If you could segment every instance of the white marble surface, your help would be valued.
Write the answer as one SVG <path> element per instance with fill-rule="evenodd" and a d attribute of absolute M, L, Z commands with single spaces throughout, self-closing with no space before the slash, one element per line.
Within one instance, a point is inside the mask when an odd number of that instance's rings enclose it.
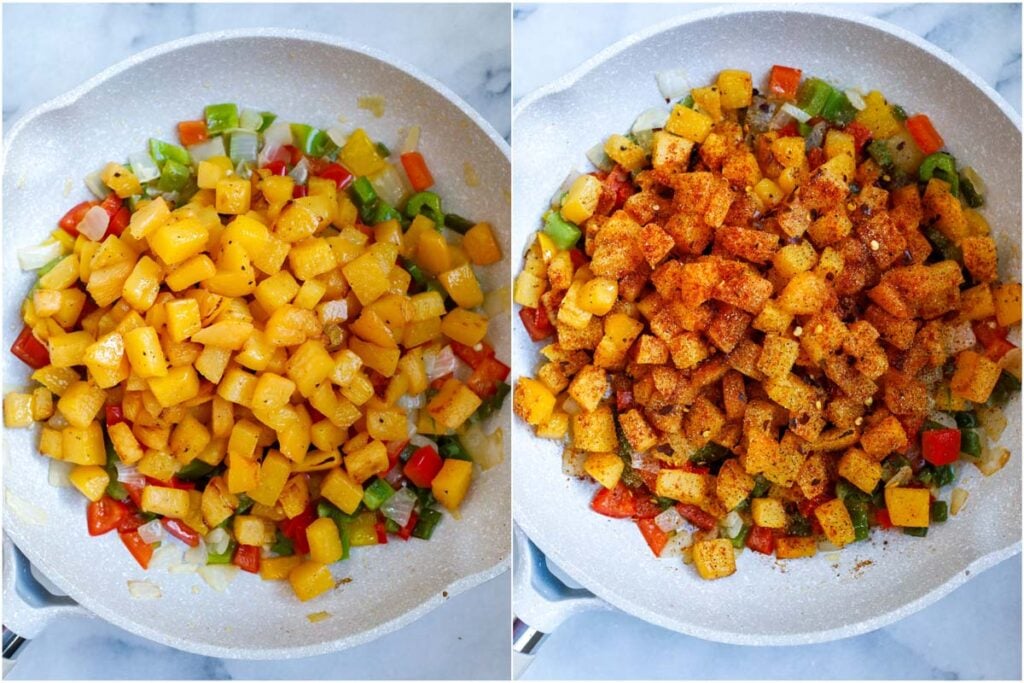
<path fill-rule="evenodd" d="M 508 5 L 460 6 L 230 5 L 148 5 L 4 6 L 3 11 L 3 123 L 8 126 L 34 107 L 74 87 L 109 66 L 141 50 L 180 37 L 215 30 L 251 27 L 289 27 L 329 33 L 388 52 L 443 82 L 480 112 L 507 139 L 510 131 L 510 11 Z M 351 650 L 314 658 L 276 662 L 242 662 L 196 656 L 153 644 L 98 620 L 78 620 L 55 624 L 23 648 L 11 679 L 122 678 L 204 679 L 209 678 L 273 679 L 362 678 L 434 679 L 455 678 L 483 679 L 508 677 L 510 587 L 507 573 L 459 596 L 407 628 Z"/>
<path fill-rule="evenodd" d="M 1021 679 L 1021 560 L 1019 555 L 986 572 L 932 606 L 896 624 L 870 634 L 826 644 L 785 648 L 754 648 L 715 644 L 676 634 L 615 611 L 584 614 L 565 622 L 543 645 L 526 679 L 698 678 L 703 679 L 794 678 L 888 679 L 967 678 Z M 710 5 L 541 5 L 515 5 L 513 98 L 517 99 L 563 75 L 610 44 L 648 26 Z M 844 5 L 844 11 L 877 16 L 925 37 L 969 66 L 1020 111 L 1021 95 L 1021 10 L 1019 5 L 873 5 Z"/>

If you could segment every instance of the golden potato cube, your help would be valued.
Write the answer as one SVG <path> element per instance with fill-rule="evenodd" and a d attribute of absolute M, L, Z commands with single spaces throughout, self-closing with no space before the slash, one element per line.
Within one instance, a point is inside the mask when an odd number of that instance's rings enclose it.
<path fill-rule="evenodd" d="M 814 513 L 824 533 L 830 542 L 838 547 L 842 547 L 855 541 L 855 532 L 850 515 L 843 501 L 839 499 L 833 499 L 816 507 Z"/>
<path fill-rule="evenodd" d="M 454 378 L 450 378 L 444 383 L 439 391 L 428 403 L 427 410 L 431 417 L 440 425 L 447 429 L 455 429 L 462 425 L 476 410 L 482 403 L 480 398 L 462 382 Z"/>
<path fill-rule="evenodd" d="M 885 502 L 892 524 L 896 526 L 920 528 L 929 526 L 930 518 L 930 491 L 925 488 L 912 488 L 892 486 L 884 489 Z"/>
<path fill-rule="evenodd" d="M 1021 282 L 1011 282 L 995 286 L 992 291 L 992 296 L 994 303 L 994 313 L 1000 326 L 1006 327 L 1020 322 L 1022 317 L 1021 294 Z"/>
<path fill-rule="evenodd" d="M 729 539 L 720 538 L 718 539 L 699 541 L 693 545 L 693 559 L 698 572 L 703 579 L 710 580 L 727 577 L 736 571 L 734 547 Z"/>
<path fill-rule="evenodd" d="M 449 338 L 468 346 L 474 346 L 482 341 L 487 334 L 488 318 L 478 313 L 460 308 L 456 308 L 443 317 L 441 324 L 441 331 Z"/>
<path fill-rule="evenodd" d="M 1001 371 L 999 365 L 986 357 L 972 350 L 966 350 L 959 353 L 956 360 L 956 367 L 950 382 L 950 388 L 953 394 L 976 403 L 983 403 L 987 401 L 999 378 Z"/>
<path fill-rule="evenodd" d="M 8 428 L 17 428 L 28 427 L 33 423 L 32 406 L 32 395 L 15 392 L 9 392 L 4 397 L 3 405 L 4 419 L 5 426 Z"/>
<path fill-rule="evenodd" d="M 387 471 L 389 464 L 386 447 L 382 442 L 374 440 L 364 446 L 348 454 L 345 458 L 345 466 L 346 470 L 353 480 L 360 484 L 375 475 Z"/>
<path fill-rule="evenodd" d="M 172 368 L 163 377 L 152 377 L 148 379 L 148 387 L 162 407 L 167 407 L 187 402 L 199 395 L 200 385 L 197 373 L 192 365 L 185 365 Z"/>
<path fill-rule="evenodd" d="M 240 177 L 224 177 L 217 181 L 215 188 L 215 204 L 217 213 L 236 215 L 248 213 L 251 205 L 252 186 L 250 181 Z"/>
<path fill-rule="evenodd" d="M 456 459 L 445 459 L 441 469 L 431 483 L 431 491 L 435 498 L 448 510 L 457 511 L 469 489 L 471 483 L 473 470 L 473 463 L 468 461 Z"/>
<path fill-rule="evenodd" d="M 677 103 L 672 110 L 668 121 L 665 125 L 665 130 L 669 133 L 674 134 L 698 144 L 704 142 L 711 130 L 713 123 L 711 117 Z"/>
<path fill-rule="evenodd" d="M 188 515 L 191 503 L 188 491 L 169 487 L 148 485 L 143 488 L 140 508 L 144 512 L 149 512 L 179 519 Z"/>
<path fill-rule="evenodd" d="M 882 470 L 880 462 L 859 449 L 853 448 L 845 452 L 838 462 L 838 474 L 855 486 L 866 493 L 872 493 L 877 486 L 881 478 Z"/>
<path fill-rule="evenodd" d="M 732 510 L 749 497 L 755 485 L 755 479 L 745 471 L 738 459 L 730 458 L 723 463 L 715 480 L 715 493 L 727 510 Z"/>
<path fill-rule="evenodd" d="M 363 487 L 339 466 L 328 471 L 322 482 L 320 491 L 321 495 L 347 514 L 353 514 L 359 506 L 363 497 Z"/>
<path fill-rule="evenodd" d="M 593 412 L 597 408 L 609 387 L 606 370 L 588 364 L 576 374 L 568 388 L 569 395 L 587 412 Z"/>
<path fill-rule="evenodd" d="M 69 480 L 85 497 L 94 502 L 102 498 L 110 481 L 110 477 L 105 468 L 97 465 L 75 465 L 68 476 Z"/>
<path fill-rule="evenodd" d="M 676 469 L 663 468 L 658 473 L 656 483 L 656 495 L 691 504 L 700 505 L 706 501 L 710 492 L 710 482 L 708 477 L 704 474 Z"/>
<path fill-rule="evenodd" d="M 334 588 L 334 580 L 325 564 L 310 560 L 302 563 L 292 569 L 288 576 L 289 583 L 300 601 L 305 602 L 318 596 Z"/>
<path fill-rule="evenodd" d="M 814 556 L 817 552 L 817 543 L 815 539 L 811 537 L 789 536 L 776 537 L 775 546 L 776 557 L 780 559 L 791 559 Z"/>
<path fill-rule="evenodd" d="M 578 450 L 590 452 L 612 452 L 618 449 L 618 441 L 612 409 L 608 405 L 604 405 L 591 412 L 583 412 L 572 416 L 572 430 L 574 445 Z"/>
<path fill-rule="evenodd" d="M 71 425 L 80 428 L 86 428 L 96 417 L 106 402 L 106 393 L 103 389 L 82 381 L 71 384 L 58 401 L 57 407 Z"/>
<path fill-rule="evenodd" d="M 775 498 L 754 498 L 751 502 L 751 512 L 755 524 L 763 527 L 780 529 L 786 527 L 787 519 L 785 509 L 781 501 Z"/>
<path fill-rule="evenodd" d="M 625 464 L 623 460 L 615 453 L 588 453 L 583 467 L 587 474 L 608 490 L 615 488 L 620 480 Z"/>

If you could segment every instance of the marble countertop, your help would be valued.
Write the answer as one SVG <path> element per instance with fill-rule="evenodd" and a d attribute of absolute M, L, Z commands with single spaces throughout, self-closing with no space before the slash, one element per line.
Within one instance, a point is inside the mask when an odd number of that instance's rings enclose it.
<path fill-rule="evenodd" d="M 151 4 L 145 5 L 64 5 L 57 12 L 52 4 L 4 6 L 3 122 L 6 127 L 38 105 L 74 87 L 109 66 L 151 46 L 196 33 L 246 27 L 286 27 L 334 34 L 384 51 L 419 68 L 451 88 L 485 117 L 504 138 L 510 136 L 510 13 L 507 5 L 390 5 L 383 7 L 352 5 L 198 5 Z M 258 679 L 372 678 L 427 679 L 458 678 L 482 679 L 507 677 L 510 590 L 508 573 L 454 598 L 408 627 L 348 651 L 313 658 L 274 662 L 248 662 L 202 657 L 160 646 L 96 619 L 78 619 L 55 623 L 21 650 L 11 679 L 127 678 L 132 679 Z"/>
<path fill-rule="evenodd" d="M 542 645 L 526 679 L 699 678 L 703 679 L 806 678 L 830 677 L 848 679 L 1021 678 L 1021 559 L 1018 555 L 989 570 L 930 607 L 885 629 L 849 639 L 813 646 L 756 648 L 716 644 L 677 634 L 615 611 L 586 613 L 569 619 Z M 651 25 L 710 5 L 661 5 L 522 5 L 514 8 L 514 95 L 517 99 L 570 71 L 602 48 Z M 877 16 L 922 36 L 958 58 L 988 82 L 1019 112 L 1021 99 L 1021 11 L 1019 5 L 874 5 L 844 5 L 844 11 Z M 964 628 L 964 615 L 972 615 L 969 628 Z"/>

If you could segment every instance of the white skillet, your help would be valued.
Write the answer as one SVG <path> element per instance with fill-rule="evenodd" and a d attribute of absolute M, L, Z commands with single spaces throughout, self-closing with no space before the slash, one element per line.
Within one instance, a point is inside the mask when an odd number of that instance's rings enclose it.
<path fill-rule="evenodd" d="M 302 31 L 269 29 L 210 33 L 164 44 L 121 63 L 21 119 L 6 136 L 3 178 L 3 347 L 6 351 L 21 328 L 19 305 L 35 278 L 17 269 L 16 249 L 42 241 L 69 206 L 88 197 L 81 178 L 110 160 L 122 160 L 153 136 L 173 140 L 176 121 L 198 117 L 206 104 L 229 101 L 274 111 L 283 119 L 330 127 L 343 115 L 345 127 L 361 125 L 394 149 L 400 142 L 399 131 L 418 124 L 422 129 L 420 149 L 428 160 L 447 208 L 469 217 L 491 221 L 509 253 L 509 147 L 491 127 L 445 86 L 375 51 L 331 37 Z M 351 577 L 352 582 L 307 604 L 297 602 L 286 582 L 266 582 L 241 574 L 224 593 L 215 593 L 197 576 L 140 570 L 114 534 L 92 539 L 86 533 L 84 500 L 77 491 L 48 486 L 46 459 L 36 454 L 37 430 L 3 431 L 4 531 L 34 565 L 74 600 L 52 600 L 32 589 L 6 542 L 4 582 L 5 624 L 31 638 L 52 618 L 88 611 L 132 632 L 173 647 L 215 657 L 274 659 L 314 655 L 357 645 L 403 626 L 457 594 L 497 575 L 508 566 L 510 529 L 510 468 L 508 460 L 477 477 L 459 522 L 446 516 L 431 540 L 357 549 L 349 561 L 331 566 L 336 579 Z M 7 352 L 3 355 L 4 390 L 26 385 L 26 367 Z M 144 579 L 160 585 L 163 597 L 148 601 L 133 600 L 125 585 L 128 579 Z M 385 98 L 385 114 L 378 119 L 356 106 L 358 96 L 379 95 Z M 508 320 L 494 319 L 491 334 L 503 359 L 508 357 Z M 507 264 L 497 264 L 484 275 L 486 288 L 507 284 Z M 470 163 L 480 182 L 472 188 L 465 182 L 464 165 Z M 328 619 L 311 624 L 307 614 L 328 611 Z M 491 425 L 508 424 L 508 408 Z"/>
<path fill-rule="evenodd" d="M 959 484 L 971 492 L 965 510 L 921 539 L 881 533 L 836 555 L 822 553 L 810 560 L 782 562 L 747 551 L 740 556 L 737 573 L 726 580 L 704 581 L 680 561 L 655 559 L 633 524 L 596 515 L 588 507 L 596 486 L 569 478 L 561 473 L 561 445 L 534 437 L 530 428 L 516 418 L 513 517 L 534 547 L 517 530 L 514 575 L 517 651 L 528 651 L 567 616 L 583 610 L 613 606 L 654 624 L 705 639 L 744 645 L 782 645 L 812 643 L 847 637 L 884 626 L 939 599 L 976 574 L 1021 550 L 1020 403 L 1017 399 L 1006 409 L 1010 422 L 1002 441 L 1013 453 L 1009 465 L 988 479 L 968 465 Z M 613 132 L 626 131 L 642 110 L 663 103 L 653 75 L 666 69 L 686 68 L 693 86 L 709 83 L 725 67 L 750 70 L 758 83 L 774 63 L 788 65 L 845 86 L 879 90 L 911 112 L 927 112 L 957 158 L 977 169 L 988 185 L 985 213 L 1000 245 L 1002 274 L 1017 279 L 1020 273 L 1021 151 L 1019 116 L 991 88 L 948 55 L 918 37 L 874 19 L 821 11 L 731 8 L 700 12 L 661 24 L 613 45 L 559 80 L 525 98 L 514 110 L 514 270 L 518 272 L 522 254 L 553 194 L 570 171 L 589 169 L 584 152 Z M 537 348 L 517 323 L 512 336 L 515 373 L 528 374 L 537 366 Z M 551 575 L 536 547 L 551 560 L 584 589 L 570 589 Z"/>

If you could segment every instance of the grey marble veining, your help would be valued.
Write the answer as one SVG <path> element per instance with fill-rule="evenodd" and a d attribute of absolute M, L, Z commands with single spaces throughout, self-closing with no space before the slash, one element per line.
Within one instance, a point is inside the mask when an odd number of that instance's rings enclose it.
<path fill-rule="evenodd" d="M 3 123 L 7 127 L 36 106 L 75 87 L 111 65 L 149 47 L 191 34 L 232 28 L 263 27 L 295 28 L 333 34 L 386 52 L 446 84 L 487 119 L 506 139 L 510 132 L 510 10 L 508 5 L 389 5 L 376 7 L 355 5 L 82 5 L 20 5 L 3 7 Z M 214 679 L 461 678 L 484 679 L 508 676 L 510 587 L 507 573 L 459 596 L 402 630 L 344 652 L 312 658 L 277 662 L 251 662 L 206 658 L 163 647 L 93 618 L 58 622 L 22 649 L 11 679 Z M 158 82 L 139 86 L 158 89 Z"/>
<path fill-rule="evenodd" d="M 753 648 L 710 643 L 671 632 L 616 611 L 581 614 L 564 623 L 544 644 L 526 677 L 532 679 L 587 678 L 806 679 L 892 679 L 1021 678 L 1021 559 L 1019 555 L 982 574 L 929 608 L 879 631 L 831 643 L 797 647 Z M 659 22 L 714 5 L 517 5 L 514 10 L 514 96 L 515 100 L 561 76 L 612 43 Z M 874 15 L 922 36 L 958 58 L 988 82 L 1019 112 L 1021 100 L 1021 5 L 844 5 L 844 12 Z"/>

